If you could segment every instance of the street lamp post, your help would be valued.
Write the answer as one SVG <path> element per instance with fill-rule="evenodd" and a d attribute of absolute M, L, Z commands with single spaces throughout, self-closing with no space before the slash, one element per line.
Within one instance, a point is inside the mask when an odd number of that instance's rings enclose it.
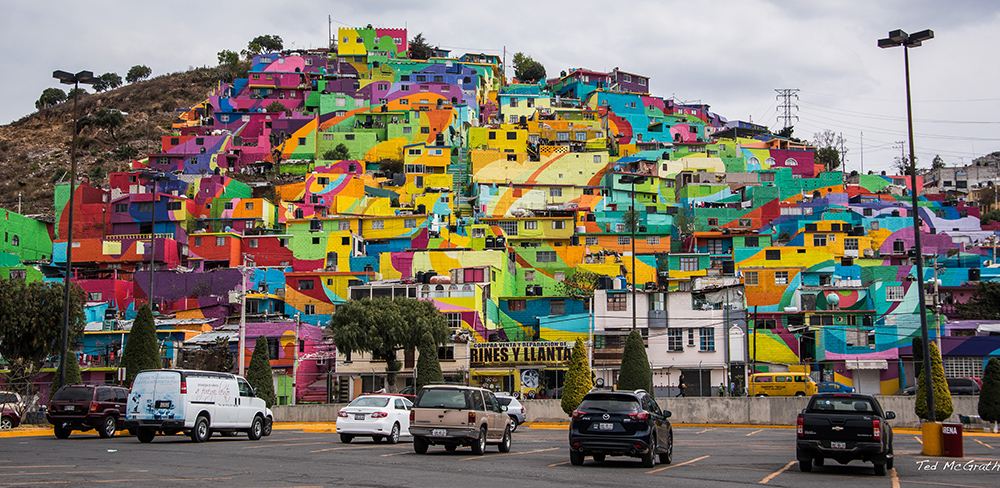
<path fill-rule="evenodd" d="M 149 179 L 152 183 L 151 223 L 150 234 L 150 251 L 149 274 L 149 294 L 148 298 L 151 311 L 153 311 L 153 301 L 154 279 L 153 275 L 155 264 L 155 226 L 156 222 L 155 213 L 155 208 L 157 197 L 157 182 L 163 181 L 167 181 L 171 178 L 161 173 L 142 173 L 141 176 Z"/>
<path fill-rule="evenodd" d="M 926 313 L 926 294 L 923 284 L 922 246 L 921 242 L 918 200 L 919 189 L 917 185 L 915 155 L 913 136 L 913 126 L 908 53 L 908 49 L 912 47 L 919 47 L 923 41 L 931 39 L 935 36 L 932 30 L 927 29 L 913 34 L 908 34 L 904 31 L 898 30 L 890 31 L 888 38 L 878 39 L 878 47 L 885 48 L 902 46 L 904 50 L 904 64 L 906 91 L 907 123 L 908 128 L 912 211 L 914 235 L 916 270 L 918 284 L 919 312 L 924 362 L 925 387 L 929 421 L 936 422 L 936 413 L 934 407 L 934 390 L 932 385 L 928 327 Z"/>
<path fill-rule="evenodd" d="M 635 232 L 639 222 L 638 213 L 635 209 L 636 202 L 635 183 L 641 183 L 645 181 L 645 176 L 633 175 L 626 175 L 621 178 L 619 182 L 631 184 L 631 206 L 632 218 L 629 224 L 631 228 L 631 236 L 630 241 L 631 245 L 632 277 L 632 330 L 637 329 L 636 292 L 637 288 L 636 271 Z"/>
<path fill-rule="evenodd" d="M 73 222 L 75 198 L 76 158 L 76 148 L 79 117 L 78 112 L 79 83 L 92 84 L 96 81 L 92 71 L 81 71 L 74 74 L 59 70 L 53 72 L 53 77 L 59 80 L 63 84 L 74 85 L 73 96 L 73 120 L 71 150 L 70 187 L 70 194 L 68 208 L 68 222 L 64 284 L 64 311 L 62 337 L 62 345 L 60 361 L 60 385 L 65 385 L 66 365 L 66 358 L 68 354 L 68 336 L 70 309 L 70 287 L 72 264 L 72 242 Z"/>

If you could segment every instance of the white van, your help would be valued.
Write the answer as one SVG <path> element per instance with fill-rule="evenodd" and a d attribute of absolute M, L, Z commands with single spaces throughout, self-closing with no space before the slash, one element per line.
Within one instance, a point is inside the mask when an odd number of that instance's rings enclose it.
<path fill-rule="evenodd" d="M 251 440 L 257 440 L 270 434 L 274 416 L 266 406 L 264 400 L 255 396 L 255 391 L 244 378 L 232 374 L 215 372 L 184 370 L 146 370 L 136 375 L 128 398 L 125 427 L 135 434 L 142 443 L 152 442 L 157 432 L 172 435 L 182 431 L 187 434 L 196 442 L 206 442 L 213 432 L 219 432 L 223 435 L 234 435 L 238 432 L 246 432 Z"/>

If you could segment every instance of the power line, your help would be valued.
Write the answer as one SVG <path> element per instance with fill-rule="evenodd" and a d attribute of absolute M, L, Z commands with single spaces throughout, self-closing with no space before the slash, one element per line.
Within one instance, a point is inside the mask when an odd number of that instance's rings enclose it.
<path fill-rule="evenodd" d="M 794 121 L 799 121 L 798 117 L 792 113 L 792 110 L 798 111 L 798 106 L 791 102 L 793 97 L 797 102 L 799 98 L 797 94 L 800 90 L 798 89 L 774 89 L 778 94 L 775 99 L 782 101 L 777 110 L 783 114 L 778 116 L 778 120 L 784 120 L 783 129 L 787 129 L 794 125 Z"/>

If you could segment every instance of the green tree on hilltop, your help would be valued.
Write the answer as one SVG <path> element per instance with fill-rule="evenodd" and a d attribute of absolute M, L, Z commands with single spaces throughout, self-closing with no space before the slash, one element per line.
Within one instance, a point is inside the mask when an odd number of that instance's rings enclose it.
<path fill-rule="evenodd" d="M 546 70 L 542 64 L 521 52 L 514 54 L 512 62 L 514 66 L 515 78 L 521 83 L 535 83 L 546 78 Z"/>
<path fill-rule="evenodd" d="M 140 81 L 147 79 L 152 73 L 150 68 L 144 65 L 135 65 L 129 69 L 126 75 L 126 81 L 131 84 Z"/>
<path fill-rule="evenodd" d="M 653 395 L 651 380 L 651 371 L 645 345 L 638 329 L 633 329 L 626 340 L 622 358 L 621 368 L 618 380 L 618 390 L 632 390 L 643 389 Z"/>
<path fill-rule="evenodd" d="M 267 407 L 274 405 L 276 401 L 268 343 L 267 339 L 261 334 L 257 339 L 248 369 L 246 373 L 246 379 L 251 386 L 257 390 L 257 397 L 263 399 L 266 403 Z"/>
<path fill-rule="evenodd" d="M 561 398 L 561 406 L 566 415 L 571 415 L 578 407 L 586 393 L 593 389 L 592 373 L 588 363 L 588 356 L 586 347 L 581 337 L 577 339 L 573 348 Z"/>
<path fill-rule="evenodd" d="M 121 367 L 126 368 L 125 384 L 130 385 L 137 374 L 142 371 L 152 369 L 158 369 L 162 367 L 160 348 L 158 344 L 153 316 L 149 304 L 144 304 L 138 311 L 125 345 L 121 359 Z"/>

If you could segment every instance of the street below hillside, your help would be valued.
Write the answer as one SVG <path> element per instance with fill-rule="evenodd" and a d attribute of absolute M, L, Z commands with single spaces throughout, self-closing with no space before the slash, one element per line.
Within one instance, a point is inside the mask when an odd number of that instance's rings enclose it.
<path fill-rule="evenodd" d="M 511 453 L 501 454 L 491 445 L 484 456 L 474 456 L 467 447 L 450 452 L 433 445 L 426 455 L 416 455 L 408 440 L 392 446 L 362 438 L 344 445 L 334 433 L 312 433 L 302 430 L 275 430 L 272 435 L 254 443 L 242 435 L 231 439 L 214 435 L 208 443 L 194 444 L 185 436 L 158 437 L 149 445 L 127 435 L 102 440 L 94 433 L 75 433 L 67 440 L 57 440 L 53 435 L 0 438 L 0 486 L 70 485 L 75 486 L 200 486 L 273 487 L 350 486 L 393 487 L 472 486 L 666 486 L 717 487 L 721 485 L 761 485 L 787 487 L 825 487 L 849 484 L 864 486 L 931 486 L 996 487 L 1000 478 L 1000 436 L 966 437 L 964 459 L 930 458 L 921 455 L 919 437 L 911 433 L 895 434 L 896 469 L 884 477 L 874 476 L 871 464 L 827 465 L 808 473 L 799 472 L 794 453 L 794 429 L 676 427 L 673 463 L 644 469 L 636 458 L 611 458 L 600 464 L 590 458 L 580 467 L 570 465 L 566 430 L 523 427 L 514 433 Z"/>

